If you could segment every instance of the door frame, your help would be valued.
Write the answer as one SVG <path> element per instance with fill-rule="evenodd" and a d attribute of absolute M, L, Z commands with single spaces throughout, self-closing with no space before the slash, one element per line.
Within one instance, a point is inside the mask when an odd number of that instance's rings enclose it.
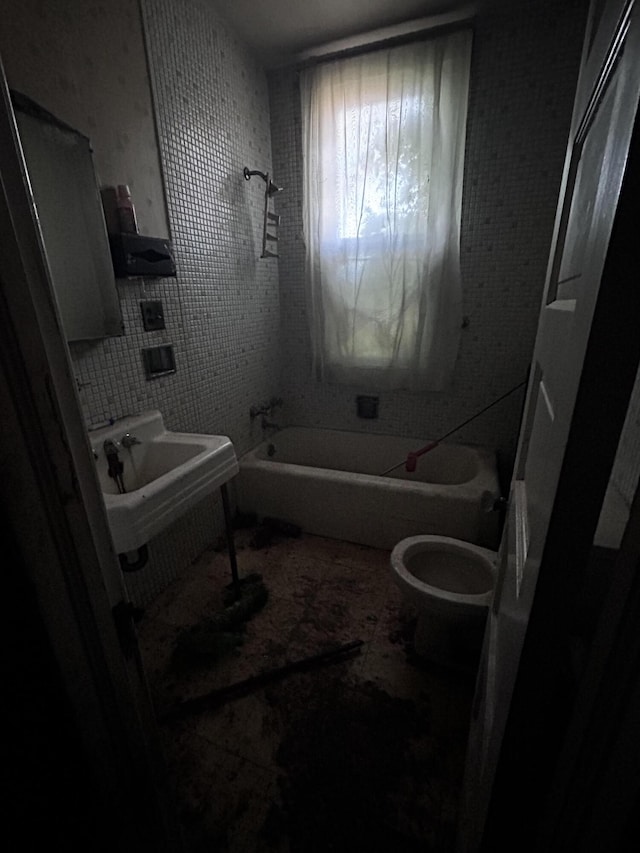
<path fill-rule="evenodd" d="M 127 609 L 126 592 L 111 539 L 78 396 L 71 360 L 63 333 L 2 64 L 0 60 L 0 330 L 0 406 L 0 453 L 3 461 L 0 494 L 50 646 L 72 710 L 73 722 L 92 772 L 93 795 L 110 816 L 110 830 L 122 843 L 122 850 L 148 844 L 160 851 L 183 850 L 167 789 L 151 702 L 142 670 L 132 621 L 123 620 L 119 632 L 113 615 Z"/>
<path fill-rule="evenodd" d="M 610 199 L 616 210 L 571 424 L 503 740 L 481 850 L 494 850 L 518 830 L 519 850 L 551 851 L 621 849 L 640 796 L 640 786 L 628 758 L 640 759 L 640 732 L 630 723 L 640 711 L 640 648 L 635 627 L 640 621 L 640 590 L 637 570 L 640 559 L 640 497 L 636 496 L 584 667 L 577 677 L 570 665 L 570 621 L 583 578 L 640 361 L 640 302 L 637 283 L 640 253 L 636 222 L 640 187 L 640 128 L 636 93 L 628 108 L 636 111 L 630 146 L 620 164 L 624 172 L 619 197 Z M 632 10 L 633 16 L 625 51 L 640 57 L 639 9 L 631 1 L 609 3 L 605 14 L 621 20 Z M 593 73 L 610 43 L 597 36 L 583 66 Z"/>

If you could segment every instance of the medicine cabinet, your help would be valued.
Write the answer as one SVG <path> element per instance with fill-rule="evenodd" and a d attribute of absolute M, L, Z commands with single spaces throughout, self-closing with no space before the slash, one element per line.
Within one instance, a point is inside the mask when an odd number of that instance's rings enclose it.
<path fill-rule="evenodd" d="M 12 97 L 16 120 L 65 336 L 68 341 L 99 339 L 123 334 L 123 321 L 118 297 L 101 199 L 93 163 L 89 139 L 60 121 L 25 96 L 13 92 Z"/>

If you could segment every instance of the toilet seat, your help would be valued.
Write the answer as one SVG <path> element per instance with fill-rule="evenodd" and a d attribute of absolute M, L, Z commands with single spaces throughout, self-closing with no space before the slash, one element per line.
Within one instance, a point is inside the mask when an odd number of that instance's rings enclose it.
<path fill-rule="evenodd" d="M 489 607 L 497 574 L 495 552 L 463 541 L 443 536 L 423 535 L 406 538 L 397 544 L 391 554 L 392 573 L 405 598 L 417 610 L 413 646 L 418 656 L 440 665 L 468 670 L 477 666 Z"/>
<path fill-rule="evenodd" d="M 394 548 L 391 554 L 391 563 L 396 581 L 403 591 L 416 605 L 421 606 L 428 595 L 431 605 L 444 612 L 471 610 L 488 606 L 491 600 L 497 572 L 495 564 L 496 553 L 470 543 L 448 537 L 432 535 L 423 535 L 403 539 Z"/>

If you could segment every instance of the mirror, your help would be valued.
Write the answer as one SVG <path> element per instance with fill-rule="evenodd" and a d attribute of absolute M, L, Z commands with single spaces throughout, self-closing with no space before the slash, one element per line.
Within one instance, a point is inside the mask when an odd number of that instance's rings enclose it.
<path fill-rule="evenodd" d="M 101 199 L 94 168 L 89 139 L 60 121 L 26 97 L 14 92 L 12 96 L 16 119 L 63 327 L 67 341 L 87 340 L 122 335 L 124 331 Z"/>

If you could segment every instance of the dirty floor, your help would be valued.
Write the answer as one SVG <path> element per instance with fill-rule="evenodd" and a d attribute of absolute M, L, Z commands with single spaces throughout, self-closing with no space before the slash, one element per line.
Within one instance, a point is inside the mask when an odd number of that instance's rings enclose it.
<path fill-rule="evenodd" d="M 237 544 L 240 576 L 260 572 L 269 594 L 266 606 L 251 618 L 242 634 L 202 655 L 178 650 L 186 629 L 222 611 L 224 587 L 231 580 L 227 553 L 208 551 L 148 608 L 138 627 L 143 657 L 153 696 L 186 839 L 190 851 L 307 853 L 452 851 L 473 683 L 472 675 L 445 671 L 416 660 L 411 650 L 411 615 L 403 610 L 399 593 L 391 578 L 388 552 L 303 534 L 300 538 L 277 538 L 259 550 L 251 547 L 252 531 L 238 531 Z M 197 713 L 172 714 L 181 702 L 354 640 L 364 641 L 360 651 L 341 661 L 288 676 L 239 697 L 200 708 Z"/>

